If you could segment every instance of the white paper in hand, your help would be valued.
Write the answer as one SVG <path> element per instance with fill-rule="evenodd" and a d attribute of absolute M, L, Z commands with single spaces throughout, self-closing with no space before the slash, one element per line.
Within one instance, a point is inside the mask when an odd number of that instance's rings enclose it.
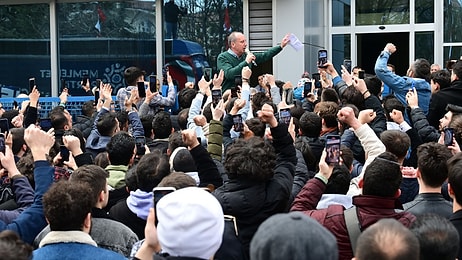
<path fill-rule="evenodd" d="M 303 47 L 303 43 L 293 34 L 292 33 L 289 37 L 289 45 L 292 47 L 297 51 L 301 50 Z"/>

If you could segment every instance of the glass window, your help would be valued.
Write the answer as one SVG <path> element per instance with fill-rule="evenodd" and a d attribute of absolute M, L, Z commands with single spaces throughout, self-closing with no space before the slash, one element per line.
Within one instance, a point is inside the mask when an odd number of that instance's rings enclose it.
<path fill-rule="evenodd" d="M 415 23 L 433 23 L 434 21 L 434 1 L 432 0 L 415 0 Z"/>
<path fill-rule="evenodd" d="M 335 26 L 349 26 L 351 23 L 351 5 L 350 0 L 333 0 L 332 3 L 332 25 Z"/>
<path fill-rule="evenodd" d="M 431 64 L 434 62 L 434 32 L 416 32 L 415 35 L 415 57 L 416 59 L 420 58 L 424 58 L 428 60 Z"/>
<path fill-rule="evenodd" d="M 350 34 L 341 34 L 337 35 L 332 35 L 332 61 L 337 71 L 340 73 L 341 69 L 341 65 L 343 64 L 344 59 L 348 59 L 351 60 L 351 54 L 350 50 L 351 44 L 351 38 Z"/>
<path fill-rule="evenodd" d="M 0 6 L 0 65 L 2 72 L 0 75 L 0 82 L 2 97 L 10 96 L 8 97 L 16 96 L 20 91 L 24 91 L 28 92 L 28 77 L 35 77 L 37 86 L 44 96 L 51 94 L 50 66 L 50 52 L 49 39 L 50 31 L 49 27 L 50 23 L 48 4 L 34 4 L 32 5 L 9 5 Z"/>
<path fill-rule="evenodd" d="M 399 24 L 408 24 L 410 20 L 409 16 L 409 12 L 410 6 L 409 0 L 394 0 L 396 1 L 382 0 L 373 1 L 367 0 L 356 0 L 356 25 L 376 25 Z"/>
<path fill-rule="evenodd" d="M 462 42 L 462 32 L 460 29 L 462 26 L 462 0 L 444 0 L 444 42 L 450 42 L 448 43 L 458 42 Z"/>
<path fill-rule="evenodd" d="M 450 60 L 457 60 L 462 59 L 462 46 L 445 46 L 444 49 L 444 61 L 445 63 Z"/>

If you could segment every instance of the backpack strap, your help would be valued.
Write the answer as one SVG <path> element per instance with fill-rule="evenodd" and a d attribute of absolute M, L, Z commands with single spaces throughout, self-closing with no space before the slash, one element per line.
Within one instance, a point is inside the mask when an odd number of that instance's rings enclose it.
<path fill-rule="evenodd" d="M 347 229 L 353 254 L 354 256 L 358 237 L 361 233 L 361 225 L 360 225 L 357 213 L 357 208 L 356 206 L 352 206 L 352 207 L 344 211 L 344 216 Z"/>

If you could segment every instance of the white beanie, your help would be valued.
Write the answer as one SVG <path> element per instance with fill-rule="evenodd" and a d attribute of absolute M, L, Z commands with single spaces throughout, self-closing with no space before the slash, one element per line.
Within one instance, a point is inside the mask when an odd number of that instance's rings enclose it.
<path fill-rule="evenodd" d="M 200 188 L 194 187 L 180 189 L 165 196 L 156 204 L 158 224 L 157 229 L 158 239 L 163 251 L 172 256 L 194 257 L 205 259 L 210 259 L 220 247 L 224 230 L 224 219 L 222 207 L 214 196 L 208 192 Z"/>

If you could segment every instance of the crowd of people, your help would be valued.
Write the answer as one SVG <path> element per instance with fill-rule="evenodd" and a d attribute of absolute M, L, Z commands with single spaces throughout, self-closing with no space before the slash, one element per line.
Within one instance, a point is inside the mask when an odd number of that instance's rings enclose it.
<path fill-rule="evenodd" d="M 111 83 L 101 83 L 97 102 L 89 101 L 82 106 L 82 115 L 74 119 L 66 109 L 67 91 L 60 93 L 60 104 L 49 112 L 52 128 L 46 131 L 40 129 L 37 115 L 40 93 L 34 88 L 20 110 L 0 111 L 2 118 L 8 118 L 9 126 L 0 137 L 0 156 L 2 179 L 0 207 L 0 254 L 6 259 L 330 259 L 454 259 L 462 257 L 462 155 L 459 144 L 462 140 L 462 86 L 462 60 L 443 70 L 420 58 L 411 64 L 406 76 L 396 75 L 388 59 L 398 48 L 390 43 L 378 54 L 374 72 L 367 72 L 364 79 L 360 78 L 361 69 L 358 65 L 350 72 L 344 66 L 339 74 L 329 61 L 316 72 L 320 77 L 311 79 L 306 71 L 296 86 L 279 80 L 272 74 L 252 75 L 252 67 L 280 53 L 289 41 L 286 35 L 280 45 L 255 55 L 248 51 L 245 35 L 234 31 L 229 38 L 230 49 L 218 56 L 218 71 L 208 82 L 204 77 L 195 84 L 190 82 L 177 93 L 171 76 L 167 73 L 167 92 L 163 96 L 147 87 L 141 98 L 137 84 L 146 80 L 142 68 L 130 67 L 123 72 L 127 87 L 120 89 L 116 95 L 120 110 L 114 111 Z M 326 140 L 340 137 L 340 145 L 326 149 Z M 181 110 L 174 115 L 167 112 L 177 99 Z M 258 86 L 250 86 L 250 77 L 258 77 Z"/>

